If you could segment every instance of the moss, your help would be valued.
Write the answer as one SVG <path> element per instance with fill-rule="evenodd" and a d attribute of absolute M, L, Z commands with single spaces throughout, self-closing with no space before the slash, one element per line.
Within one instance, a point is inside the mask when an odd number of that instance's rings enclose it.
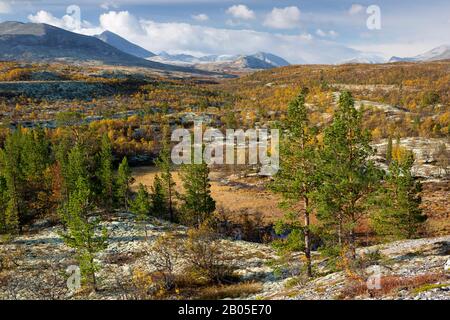
<path fill-rule="evenodd" d="M 445 283 L 443 284 L 427 284 L 414 289 L 413 293 L 416 294 L 417 294 L 435 289 L 443 288 L 448 287 L 450 286 L 450 283 Z"/>

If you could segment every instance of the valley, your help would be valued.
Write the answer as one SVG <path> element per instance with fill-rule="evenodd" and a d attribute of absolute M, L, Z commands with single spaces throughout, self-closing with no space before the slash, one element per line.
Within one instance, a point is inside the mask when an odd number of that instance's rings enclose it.
<path fill-rule="evenodd" d="M 285 59 L 270 53 L 207 55 L 175 54 L 149 51 L 108 30 L 90 37 L 40 23 L 2 22 L 0 32 L 0 299 L 93 299 L 155 300 L 200 299 L 304 300 L 309 299 L 449 299 L 450 188 L 450 62 L 446 45 L 414 58 L 393 58 L 389 63 L 373 63 L 360 56 L 345 63 L 292 65 Z M 178 128 L 191 136 L 195 119 L 202 121 L 204 128 L 254 130 L 279 129 L 281 135 L 280 170 L 275 176 L 259 175 L 261 164 L 173 164 L 171 133 Z M 381 285 L 378 289 L 369 287 L 374 271 Z"/>

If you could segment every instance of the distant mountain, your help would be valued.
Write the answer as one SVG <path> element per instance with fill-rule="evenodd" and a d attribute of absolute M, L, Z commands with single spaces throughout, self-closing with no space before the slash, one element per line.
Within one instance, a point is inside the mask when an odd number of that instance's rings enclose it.
<path fill-rule="evenodd" d="M 290 64 L 289 62 L 282 58 L 273 54 L 269 53 L 261 52 L 259 52 L 255 54 L 250 56 L 250 57 L 258 59 L 270 65 L 277 67 L 289 66 Z"/>
<path fill-rule="evenodd" d="M 155 54 L 139 46 L 132 43 L 116 34 L 109 31 L 106 31 L 102 33 L 93 37 L 95 37 L 112 46 L 124 52 L 135 56 L 144 59 L 155 56 Z"/>
<path fill-rule="evenodd" d="M 372 64 L 385 63 L 386 59 L 383 57 L 377 54 L 361 52 L 360 51 L 359 55 L 353 58 L 349 59 L 347 59 L 339 63 L 340 64 Z"/>
<path fill-rule="evenodd" d="M 389 62 L 420 62 L 433 61 L 450 59 L 450 45 L 442 45 L 420 55 L 419 55 L 412 57 L 408 57 L 404 58 L 400 57 L 395 57 L 395 56 L 390 59 Z"/>
<path fill-rule="evenodd" d="M 199 71 L 192 68 L 186 68 L 149 61 L 121 51 L 114 47 L 94 37 L 82 35 L 64 30 L 50 25 L 38 23 L 4 22 L 0 24 L 0 60 L 15 61 L 40 62 L 57 62 L 88 63 L 112 65 L 145 67 L 159 70 L 195 73 Z"/>
<path fill-rule="evenodd" d="M 158 56 L 150 58 L 150 60 L 178 65 L 195 65 L 201 68 L 208 69 L 208 65 L 219 68 L 222 66 L 237 69 L 267 69 L 291 65 L 284 59 L 271 53 L 260 52 L 250 55 L 210 55 L 199 57 L 186 54 L 178 54 L 172 55 L 162 51 Z"/>

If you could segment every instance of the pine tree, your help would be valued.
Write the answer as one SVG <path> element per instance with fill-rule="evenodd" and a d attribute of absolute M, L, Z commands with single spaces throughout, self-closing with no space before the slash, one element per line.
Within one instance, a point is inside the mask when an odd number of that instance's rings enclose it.
<path fill-rule="evenodd" d="M 120 204 L 128 211 L 129 198 L 130 190 L 130 185 L 132 181 L 131 171 L 129 167 L 128 162 L 126 157 L 124 157 L 118 169 L 117 180 L 117 198 Z"/>
<path fill-rule="evenodd" d="M 107 234 L 106 229 L 102 230 L 101 235 L 97 235 L 97 230 L 99 227 L 99 220 L 94 217 L 89 216 L 91 209 L 91 198 L 92 196 L 87 179 L 81 175 L 77 180 L 75 188 L 71 193 L 68 201 L 65 206 L 62 216 L 67 229 L 66 233 L 61 234 L 64 241 L 68 246 L 76 250 L 76 255 L 84 282 L 91 285 L 94 290 L 98 290 L 97 285 L 96 272 L 100 269 L 94 260 L 97 253 L 105 249 L 107 245 Z"/>
<path fill-rule="evenodd" d="M 366 206 L 368 202 L 368 196 L 376 189 L 381 177 L 380 171 L 376 169 L 373 162 L 368 158 L 375 153 L 370 146 L 370 134 L 362 128 L 362 116 L 363 110 L 356 110 L 352 96 L 349 92 L 343 92 L 340 97 L 339 104 L 332 123 L 325 131 L 324 140 L 324 147 L 321 153 L 321 185 L 314 194 L 317 210 L 317 216 L 327 228 L 331 228 L 336 231 L 330 235 L 336 238 L 339 246 L 348 246 L 353 257 L 356 257 L 355 238 L 355 229 L 359 220 L 366 214 Z"/>
<path fill-rule="evenodd" d="M 154 215 L 158 217 L 164 217 L 168 211 L 167 206 L 166 197 L 163 188 L 163 184 L 161 178 L 157 175 L 156 174 L 153 185 L 151 188 L 150 199 L 151 197 L 151 209 L 152 215 Z"/>
<path fill-rule="evenodd" d="M 103 204 L 108 211 L 112 209 L 114 193 L 113 168 L 113 162 L 112 147 L 111 142 L 107 134 L 104 134 L 101 143 L 100 158 L 99 179 L 101 183 L 101 197 Z"/>
<path fill-rule="evenodd" d="M 7 197 L 8 201 L 4 215 L 5 230 L 10 233 L 15 234 L 19 232 L 24 221 L 24 214 L 26 211 L 25 203 L 23 199 L 26 185 L 22 165 L 22 150 L 24 139 L 24 135 L 20 129 L 15 131 L 7 137 L 4 147 L 0 154 L 0 158 L 3 170 L 3 176 L 5 180 L 7 191 Z"/>
<path fill-rule="evenodd" d="M 5 213 L 7 208 L 7 205 L 9 201 L 8 196 L 8 191 L 6 181 L 6 180 L 0 173 L 0 234 L 5 233 L 6 233 L 7 229 L 6 226 L 6 217 Z"/>
<path fill-rule="evenodd" d="M 183 165 L 181 172 L 181 176 L 185 193 L 182 196 L 183 204 L 182 208 L 185 222 L 191 225 L 200 226 L 210 215 L 215 210 L 216 206 L 214 199 L 211 196 L 211 187 L 209 177 L 209 169 L 207 164 L 203 162 L 200 164 Z"/>
<path fill-rule="evenodd" d="M 147 231 L 146 224 L 150 211 L 151 207 L 150 203 L 149 194 L 146 188 L 142 183 L 139 186 L 138 192 L 135 198 L 131 204 L 131 211 L 136 217 L 137 222 L 142 225 L 145 233 L 145 237 L 147 240 L 148 236 Z"/>
<path fill-rule="evenodd" d="M 62 169 L 65 174 L 65 181 L 69 195 L 74 192 L 77 188 L 77 183 L 80 176 L 86 178 L 86 182 L 89 182 L 90 173 L 89 172 L 86 159 L 87 157 L 84 147 L 77 143 L 70 151 L 68 155 L 66 167 Z"/>
<path fill-rule="evenodd" d="M 293 249 L 302 248 L 305 252 L 307 272 L 308 276 L 312 277 L 311 258 L 311 235 L 310 216 L 312 209 L 310 195 L 315 189 L 317 182 L 316 176 L 317 156 L 317 143 L 312 129 L 308 121 L 307 110 L 305 106 L 305 95 L 301 94 L 289 104 L 287 118 L 285 122 L 285 128 L 288 132 L 282 140 L 280 148 L 280 170 L 271 186 L 272 190 L 282 194 L 283 202 L 279 204 L 287 211 L 283 220 L 277 223 L 277 231 L 280 233 L 291 232 L 281 245 L 284 251 L 288 247 Z M 291 243 L 298 242 L 301 235 L 303 238 L 301 243 Z"/>
<path fill-rule="evenodd" d="M 170 128 L 167 124 L 163 126 L 163 131 L 162 148 L 158 158 L 156 164 L 161 172 L 161 181 L 163 189 L 164 198 L 166 203 L 165 207 L 168 215 L 171 222 L 175 222 L 174 209 L 174 199 L 176 195 L 175 188 L 175 183 L 172 176 L 172 164 L 171 160 L 170 139 Z M 159 210 L 163 209 L 163 207 L 160 207 Z"/>
<path fill-rule="evenodd" d="M 426 216 L 424 216 L 420 207 L 421 203 L 421 198 L 420 194 L 422 190 L 421 183 L 412 176 L 411 170 L 414 163 L 414 157 L 412 152 L 407 152 L 401 159 L 392 161 L 390 166 L 385 185 L 379 191 L 375 198 L 378 204 L 378 210 L 371 216 L 372 225 L 378 234 L 394 239 L 410 239 L 416 236 L 420 225 L 426 220 Z"/>

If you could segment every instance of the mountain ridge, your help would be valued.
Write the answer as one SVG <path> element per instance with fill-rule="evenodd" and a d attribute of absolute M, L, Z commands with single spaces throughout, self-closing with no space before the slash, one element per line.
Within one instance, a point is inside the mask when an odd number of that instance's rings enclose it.
<path fill-rule="evenodd" d="M 149 68 L 159 70 L 176 72 L 195 73 L 205 73 L 204 71 L 146 60 L 124 52 L 95 37 L 80 34 L 50 25 L 41 23 L 25 23 L 12 21 L 0 22 L 0 60 L 13 61 L 38 62 L 68 62 L 90 64 L 99 64 L 118 66 L 128 66 Z"/>
<path fill-rule="evenodd" d="M 155 56 L 156 54 L 141 47 L 114 33 L 107 30 L 102 33 L 94 36 L 93 37 L 97 38 L 106 43 L 124 52 L 144 59 Z"/>
<path fill-rule="evenodd" d="M 450 45 L 448 45 L 444 44 L 444 45 L 439 46 L 432 49 L 422 54 L 417 55 L 412 57 L 402 57 L 394 56 L 389 59 L 390 64 L 391 63 L 396 62 L 427 62 L 443 60 L 450 59 Z"/>

